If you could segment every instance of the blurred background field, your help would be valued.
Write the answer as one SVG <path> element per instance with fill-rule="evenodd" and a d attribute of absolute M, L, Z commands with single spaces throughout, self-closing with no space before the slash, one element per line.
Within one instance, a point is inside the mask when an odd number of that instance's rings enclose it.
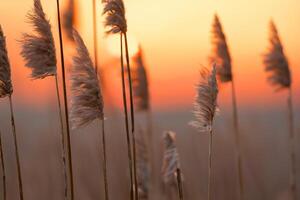
<path fill-rule="evenodd" d="M 207 58 L 210 52 L 210 32 L 213 15 L 217 12 L 221 18 L 228 41 L 233 60 L 233 70 L 237 86 L 237 93 L 244 160 L 246 195 L 248 200 L 287 200 L 288 190 L 289 161 L 286 105 L 287 95 L 285 91 L 274 93 L 272 88 L 266 83 L 266 76 L 262 64 L 262 55 L 268 44 L 268 22 L 272 17 L 277 24 L 293 74 L 294 106 L 297 143 L 300 135 L 300 63 L 299 54 L 300 50 L 299 29 L 300 14 L 298 10 L 300 2 L 296 0 L 259 0 L 247 1 L 225 0 L 216 1 L 176 0 L 153 1 L 141 0 L 126 0 L 126 5 L 133 54 L 138 42 L 142 44 L 150 80 L 151 102 L 153 110 L 155 173 L 151 199 L 164 199 L 160 177 L 162 154 L 162 130 L 173 130 L 179 134 L 177 140 L 184 176 L 184 186 L 187 200 L 205 199 L 207 194 L 207 169 L 208 135 L 198 133 L 187 124 L 192 118 L 192 104 L 194 96 L 194 86 L 198 79 L 201 65 L 207 65 Z M 32 5 L 32 0 L 0 0 L 0 22 L 6 34 L 14 84 L 15 113 L 24 181 L 25 198 L 30 200 L 41 199 L 45 200 L 62 199 L 63 191 L 63 177 L 61 173 L 58 111 L 56 106 L 55 89 L 52 78 L 34 81 L 29 80 L 29 70 L 24 67 L 24 63 L 20 55 L 20 45 L 16 40 L 20 39 L 21 32 L 31 30 L 25 22 L 25 15 Z M 99 57 L 105 83 L 106 130 L 108 137 L 108 168 L 111 199 L 129 199 L 125 135 L 123 116 L 121 106 L 121 93 L 118 57 L 109 38 L 104 37 L 102 26 L 99 26 L 100 42 Z M 235 150 L 233 133 L 230 94 L 230 86 L 225 84 L 220 87 L 219 105 L 220 111 L 216 119 L 214 148 L 213 199 L 236 200 L 237 186 Z M 103 194 L 102 176 L 100 168 L 100 124 L 97 120 L 91 126 L 72 132 L 72 141 L 76 196 L 80 199 L 88 200 L 99 199 Z M 6 163 L 9 200 L 18 200 L 16 171 L 10 123 L 8 100 L 0 99 L 0 129 L 3 135 L 5 159 Z M 78 1 L 78 27 L 92 53 L 93 48 L 91 14 L 92 1 Z M 50 19 L 55 35 L 55 40 L 58 41 L 55 2 L 42 1 L 44 8 Z M 68 65 L 73 47 L 68 42 L 66 50 Z M 136 119 L 141 126 L 145 123 L 145 116 L 139 114 Z M 102 22 L 101 9 L 99 5 L 99 21 Z M 300 171 L 299 153 L 297 159 Z"/>

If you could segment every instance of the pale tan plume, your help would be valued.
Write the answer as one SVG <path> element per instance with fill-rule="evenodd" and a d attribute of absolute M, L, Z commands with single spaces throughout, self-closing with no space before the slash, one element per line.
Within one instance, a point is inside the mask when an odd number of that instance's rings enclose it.
<path fill-rule="evenodd" d="M 25 60 L 26 66 L 32 70 L 31 77 L 33 79 L 42 79 L 48 76 L 56 75 L 57 71 L 56 62 L 57 64 L 55 46 L 53 36 L 51 30 L 51 26 L 49 20 L 47 19 L 42 7 L 40 0 L 34 0 L 34 7 L 32 11 L 28 13 L 27 18 L 29 23 L 33 26 L 35 34 L 30 34 L 24 33 L 21 40 L 22 48 L 21 54 Z"/>
<path fill-rule="evenodd" d="M 137 111 L 147 111 L 149 108 L 149 87 L 147 73 L 146 68 L 144 64 L 143 57 L 143 53 L 141 47 L 139 47 L 139 49 L 138 53 L 134 56 L 133 61 L 134 59 L 135 66 L 132 71 L 132 82 L 135 106 Z"/>
<path fill-rule="evenodd" d="M 9 60 L 8 55 L 6 44 L 6 39 L 3 32 L 2 27 L 0 24 L 0 98 L 3 98 L 12 94 L 13 92 L 13 88 L 11 78 L 11 69 Z"/>
<path fill-rule="evenodd" d="M 73 34 L 77 52 L 75 56 L 73 56 L 73 61 L 70 80 L 71 80 L 71 98 L 70 119 L 73 129 L 81 127 L 86 125 L 90 123 L 96 119 L 104 120 L 103 108 L 104 106 L 103 99 L 101 91 L 99 84 L 99 80 L 94 68 L 94 66 L 87 49 L 81 37 L 78 32 L 74 29 Z"/>
<path fill-rule="evenodd" d="M 170 185 L 177 184 L 177 177 L 176 179 L 177 173 L 177 169 L 180 168 L 179 156 L 175 142 L 176 142 L 176 133 L 171 131 L 165 131 L 163 135 L 164 152 L 163 157 L 163 163 L 162 170 L 163 180 L 165 184 Z"/>
<path fill-rule="evenodd" d="M 273 21 L 271 21 L 270 24 L 270 35 L 269 37 L 270 45 L 267 51 L 264 55 L 263 62 L 265 66 L 265 71 L 269 73 L 268 81 L 269 81 L 271 85 L 275 86 L 277 91 L 278 90 L 284 88 L 289 88 L 291 85 L 291 78 L 289 66 L 288 61 L 285 55 L 283 48 L 283 46 L 279 37 L 278 31 Z"/>
<path fill-rule="evenodd" d="M 210 61 L 213 63 L 217 62 L 217 74 L 219 78 L 220 81 L 224 82 L 228 82 L 232 80 L 232 73 L 231 58 L 229 50 L 227 43 L 225 34 L 224 34 L 222 26 L 218 16 L 217 17 L 217 13 L 214 17 L 214 20 L 212 26 L 211 36 L 212 50 L 212 54 L 210 57 Z"/>
<path fill-rule="evenodd" d="M 194 122 L 189 123 L 193 126 L 199 130 L 197 131 L 204 132 L 211 131 L 212 129 L 213 120 L 217 109 L 217 103 L 218 87 L 216 77 L 216 65 L 214 64 L 211 71 L 210 71 L 206 68 L 201 69 L 200 74 L 200 80 L 196 87 L 196 96 L 194 104 L 194 109 L 193 111 L 195 118 Z"/>
<path fill-rule="evenodd" d="M 122 32 L 122 33 L 126 33 L 127 31 L 127 24 L 125 14 L 125 7 L 123 1 L 124 0 L 107 0 L 103 2 L 104 4 L 103 16 L 104 15 L 106 15 L 105 20 L 105 26 L 108 30 L 105 32 L 108 34 L 114 34 Z"/>

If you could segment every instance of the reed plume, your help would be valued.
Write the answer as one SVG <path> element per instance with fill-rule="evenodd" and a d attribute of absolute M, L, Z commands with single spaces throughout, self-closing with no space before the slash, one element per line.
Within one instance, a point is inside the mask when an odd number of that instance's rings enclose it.
<path fill-rule="evenodd" d="M 11 118 L 11 122 L 13 134 L 14 142 L 15 153 L 17 165 L 19 193 L 20 200 L 23 200 L 23 187 L 22 180 L 21 167 L 20 162 L 18 145 L 16 129 L 14 115 L 12 99 L 13 87 L 12 88 L 11 73 L 11 69 L 7 51 L 6 46 L 6 41 L 1 25 L 0 26 L 0 78 L 0 98 L 3 98 L 7 96 L 9 97 L 9 101 Z"/>
<path fill-rule="evenodd" d="M 218 15 L 214 15 L 214 21 L 212 25 L 211 37 L 211 41 L 213 48 L 212 54 L 210 58 L 211 62 L 216 62 L 217 64 L 217 74 L 221 82 L 228 82 L 232 81 L 231 58 L 225 35 L 220 21 Z"/>
<path fill-rule="evenodd" d="M 57 16 L 58 26 L 60 54 L 61 67 L 62 75 L 63 95 L 64 97 L 64 106 L 66 125 L 67 140 L 67 144 L 68 162 L 69 166 L 70 186 L 70 199 L 73 200 L 74 198 L 74 190 L 73 171 L 72 157 L 71 138 L 70 132 L 69 117 L 68 100 L 67 93 L 66 80 L 65 69 L 64 50 L 63 42 L 62 27 L 60 12 L 60 5 L 59 0 L 56 1 Z"/>
<path fill-rule="evenodd" d="M 177 149 L 175 142 L 176 142 L 176 135 L 174 132 L 170 131 L 165 131 L 163 136 L 164 146 L 164 153 L 162 170 L 163 180 L 166 185 L 174 185 L 178 187 L 178 193 L 181 200 L 183 200 L 183 192 L 181 168 L 180 166 L 179 157 Z"/>
<path fill-rule="evenodd" d="M 268 82 L 275 87 L 276 91 L 280 89 L 289 88 L 290 88 L 291 84 L 291 76 L 287 59 L 285 55 L 281 41 L 279 37 L 278 31 L 273 21 L 271 21 L 269 26 L 270 32 L 269 39 L 270 45 L 268 49 L 266 54 L 264 56 L 263 62 L 265 66 L 265 70 L 268 74 L 269 72 Z"/>
<path fill-rule="evenodd" d="M 292 199 L 297 200 L 297 183 L 296 179 L 297 175 L 296 166 L 296 154 L 295 149 L 296 143 L 296 139 L 294 131 L 294 121 L 293 110 L 292 91 L 292 87 L 291 73 L 289 67 L 288 61 L 285 55 L 282 43 L 279 36 L 278 31 L 273 21 L 270 21 L 270 32 L 269 39 L 270 45 L 268 49 L 266 54 L 264 55 L 263 62 L 265 66 L 265 70 L 269 75 L 268 80 L 271 85 L 275 87 L 275 91 L 278 91 L 282 89 L 288 89 L 289 93 L 287 102 L 288 110 L 289 132 L 290 148 L 290 159 L 291 163 L 290 176 L 290 190 L 292 197 Z"/>
<path fill-rule="evenodd" d="M 67 6 L 67 7 L 63 15 L 64 19 L 63 26 L 67 36 L 69 40 L 73 41 L 73 29 L 75 22 L 75 4 L 74 0 L 69 0 Z"/>
<path fill-rule="evenodd" d="M 214 21 L 212 25 L 212 29 L 211 34 L 212 34 L 211 41 L 213 47 L 212 56 L 210 57 L 211 61 L 217 63 L 217 74 L 220 81 L 224 83 L 231 82 L 232 97 L 233 119 L 233 124 L 235 136 L 236 149 L 237 155 L 237 162 L 239 190 L 240 199 L 244 199 L 244 184 L 243 175 L 242 160 L 240 140 L 240 135 L 238 119 L 238 113 L 236 95 L 235 83 L 232 72 L 232 66 L 230 53 L 225 34 L 224 35 L 223 29 L 221 23 L 217 14 L 214 16 Z"/>
<path fill-rule="evenodd" d="M 34 0 L 34 8 L 27 14 L 27 18 L 28 22 L 34 29 L 35 33 L 31 34 L 23 33 L 21 41 L 21 54 L 25 61 L 25 66 L 31 69 L 31 78 L 34 80 L 39 79 L 43 79 L 50 76 L 54 76 L 55 80 L 57 101 L 58 105 L 59 112 L 60 128 L 60 137 L 62 149 L 62 159 L 64 182 L 64 196 L 67 200 L 68 192 L 68 184 L 66 164 L 65 145 L 64 133 L 62 112 L 58 81 L 57 68 L 57 62 L 55 45 L 51 28 L 51 25 L 44 12 L 40 0 Z"/>
<path fill-rule="evenodd" d="M 105 199 L 108 200 L 109 199 L 108 194 L 107 171 L 106 152 L 106 144 L 104 128 L 104 104 L 98 78 L 88 51 L 81 37 L 78 32 L 74 29 L 73 34 L 77 52 L 75 56 L 73 56 L 73 64 L 71 72 L 71 89 L 72 95 L 70 111 L 70 119 L 73 129 L 77 129 L 86 125 L 99 118 L 102 122 L 102 142 L 103 164 L 103 168 L 105 191 Z"/>
<path fill-rule="evenodd" d="M 6 182 L 6 171 L 4 161 L 3 147 L 2 140 L 2 134 L 0 131 L 0 154 L 1 170 L 2 176 L 3 192 L 3 199 L 5 200 L 7 199 Z"/>
<path fill-rule="evenodd" d="M 144 131 L 140 128 L 139 130 L 138 128 L 138 132 L 136 140 L 137 142 L 137 164 L 138 184 L 138 190 L 139 196 L 140 198 L 145 200 L 149 199 L 149 181 L 150 177 L 149 164 L 149 155 L 147 147 L 146 140 L 144 135 Z"/>
<path fill-rule="evenodd" d="M 21 41 L 22 45 L 22 49 L 21 54 L 24 57 L 26 66 L 32 70 L 31 77 L 33 79 L 42 79 L 48 76 L 55 76 L 57 70 L 56 63 L 56 54 L 53 36 L 51 30 L 51 26 L 49 20 L 47 19 L 42 7 L 40 0 L 34 0 L 34 7 L 32 11 L 27 14 L 28 21 L 33 27 L 36 34 L 31 34 L 23 33 Z"/>
<path fill-rule="evenodd" d="M 211 184 L 212 162 L 212 147 L 213 137 L 212 139 L 213 133 L 213 123 L 215 115 L 217 109 L 217 105 L 218 87 L 216 77 L 216 65 L 214 64 L 211 73 L 207 68 L 203 68 L 200 72 L 200 80 L 196 88 L 197 93 L 194 104 L 194 110 L 193 112 L 196 120 L 189 123 L 196 128 L 200 132 L 209 132 L 209 147 L 208 182 L 208 200 L 211 200 Z"/>
<path fill-rule="evenodd" d="M 127 34 L 127 23 L 125 15 L 125 8 L 123 0 L 107 0 L 103 2 L 104 6 L 103 15 L 106 15 L 105 26 L 107 29 L 106 34 L 120 34 L 121 61 L 122 81 L 123 99 L 125 119 L 127 137 L 128 153 L 131 183 L 131 194 L 130 192 L 131 199 L 134 199 L 134 195 L 138 200 L 137 176 L 136 175 L 136 153 L 135 140 L 134 127 L 135 129 L 134 122 L 134 110 L 131 73 L 129 57 L 128 49 Z M 133 156 L 133 160 L 131 153 L 131 143 L 129 133 L 128 115 L 127 108 L 126 92 L 125 83 L 123 57 L 123 35 L 125 42 L 126 58 L 128 77 L 129 88 L 130 98 L 131 124 L 132 142 Z"/>
<path fill-rule="evenodd" d="M 103 101 L 102 96 L 99 85 L 98 77 L 93 68 L 95 64 L 93 64 L 88 51 L 83 41 L 78 32 L 74 30 L 74 38 L 76 46 L 77 53 L 73 58 L 73 64 L 71 72 L 71 89 L 72 95 L 70 111 L 70 120 L 72 125 L 72 129 L 76 129 L 80 127 L 84 126 L 92 122 L 93 120 L 97 119 L 104 120 L 103 105 Z"/>
<path fill-rule="evenodd" d="M 0 98 L 4 98 L 4 97 L 12 95 L 13 91 L 12 83 L 11 78 L 11 72 L 9 60 L 7 51 L 6 46 L 6 42 L 4 34 L 2 28 L 1 24 L 0 26 Z"/>
<path fill-rule="evenodd" d="M 133 57 L 134 62 L 136 66 L 132 71 L 132 81 L 134 100 L 135 106 L 137 111 L 146 111 L 150 108 L 149 101 L 149 90 L 147 73 L 146 68 L 144 64 L 143 57 L 143 53 L 141 47 L 142 46 L 139 46 L 139 50 L 137 54 Z"/>

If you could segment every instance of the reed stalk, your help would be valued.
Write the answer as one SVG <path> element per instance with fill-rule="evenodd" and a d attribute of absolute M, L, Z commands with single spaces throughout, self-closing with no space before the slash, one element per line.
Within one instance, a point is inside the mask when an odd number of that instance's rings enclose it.
<path fill-rule="evenodd" d="M 243 200 L 244 198 L 244 186 L 243 175 L 242 160 L 241 151 L 240 136 L 238 120 L 238 115 L 237 104 L 236 95 L 235 84 L 234 79 L 231 80 L 232 92 L 232 97 L 233 115 L 233 121 L 236 144 L 237 158 L 238 175 L 239 191 L 240 199 Z"/>
<path fill-rule="evenodd" d="M 97 0 L 93 0 L 93 29 L 94 45 L 94 53 L 95 59 L 94 57 L 95 63 L 95 69 L 97 74 L 98 72 L 98 45 L 97 28 Z"/>
<path fill-rule="evenodd" d="M 209 133 L 209 150 L 208 157 L 209 155 L 208 170 L 208 200 L 211 200 L 211 190 L 212 174 L 212 161 L 213 157 L 212 156 L 213 140 L 213 133 L 212 128 Z"/>
<path fill-rule="evenodd" d="M 291 163 L 290 182 L 290 188 L 293 200 L 297 200 L 297 184 L 296 179 L 297 175 L 296 164 L 295 142 L 294 123 L 293 107 L 292 94 L 292 90 L 290 86 L 289 89 L 288 104 L 289 120 L 289 129 L 290 135 L 289 133 L 290 141 L 290 155 Z"/>
<path fill-rule="evenodd" d="M 6 200 L 7 198 L 6 183 L 6 173 L 4 161 L 3 147 L 2 142 L 2 135 L 0 131 L 0 154 L 1 168 L 2 176 L 3 192 L 3 200 Z"/>
<path fill-rule="evenodd" d="M 123 60 L 123 36 L 121 32 L 120 34 L 120 38 L 121 56 L 120 60 L 121 62 L 121 68 L 122 86 L 123 101 L 125 120 L 126 129 L 127 141 L 128 155 L 130 174 L 130 187 L 131 185 L 130 194 L 130 199 L 133 200 L 134 200 L 134 193 L 133 188 L 134 190 L 133 179 L 133 171 L 132 162 L 131 145 L 131 141 L 129 131 L 129 124 L 127 107 L 126 90 L 125 85 L 125 81 L 124 72 L 125 72 Z"/>
<path fill-rule="evenodd" d="M 109 200 L 108 184 L 107 171 L 107 161 L 106 146 L 105 129 L 105 123 L 103 118 L 102 123 L 102 146 L 103 150 L 102 148 L 103 158 L 103 169 L 104 183 L 105 191 L 104 189 L 105 193 L 104 191 L 105 200 Z"/>
<path fill-rule="evenodd" d="M 182 174 L 180 168 L 177 168 L 176 172 L 177 174 L 177 179 L 178 189 L 178 193 L 180 200 L 183 200 L 184 199 L 183 192 L 182 176 Z"/>
<path fill-rule="evenodd" d="M 75 199 L 74 198 L 74 190 L 73 173 L 72 158 L 71 141 L 70 128 L 69 121 L 69 117 L 68 104 L 66 83 L 65 68 L 64 55 L 63 44 L 62 31 L 62 27 L 60 13 L 60 7 L 59 0 L 57 0 L 57 10 L 58 26 L 59 32 L 60 52 L 61 61 L 62 73 L 63 85 L 64 105 L 65 110 L 66 124 L 67 137 L 68 159 L 69 169 L 70 179 L 70 183 L 71 197 L 70 195 L 71 200 Z"/>
<path fill-rule="evenodd" d="M 66 153 L 65 140 L 63 124 L 62 110 L 59 91 L 59 87 L 58 78 L 56 74 L 55 76 L 55 80 L 56 90 L 57 100 L 59 111 L 59 116 L 61 129 L 60 134 L 61 132 L 61 138 L 62 156 L 63 171 L 64 181 L 64 196 L 66 200 L 67 200 L 68 196 L 68 182 L 67 171 L 66 160 L 66 156 L 65 151 Z"/>
<path fill-rule="evenodd" d="M 138 186 L 136 168 L 137 170 L 136 163 L 136 148 L 135 131 L 134 112 L 133 96 L 132 85 L 131 71 L 130 66 L 129 51 L 128 46 L 127 35 L 128 34 L 124 33 L 125 44 L 126 56 L 127 67 L 128 77 L 129 86 L 130 96 L 130 100 L 131 118 L 131 123 L 132 121 L 131 127 L 132 139 L 133 147 L 132 145 L 133 151 L 133 166 L 134 180 L 134 184 L 135 196 L 137 200 L 139 199 L 138 194 Z"/>
<path fill-rule="evenodd" d="M 15 125 L 14 112 L 12 100 L 12 95 L 9 95 L 10 112 L 11 116 L 11 123 L 13 131 L 14 144 L 16 160 L 17 164 L 18 179 L 19 193 L 20 200 L 22 200 L 24 199 L 23 194 L 23 189 L 22 178 L 21 169 L 19 153 L 17 138 L 16 127 Z"/>

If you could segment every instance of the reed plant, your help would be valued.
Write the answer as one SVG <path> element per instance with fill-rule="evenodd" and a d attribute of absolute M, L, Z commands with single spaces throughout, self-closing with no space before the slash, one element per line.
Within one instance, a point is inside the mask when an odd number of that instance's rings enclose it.
<path fill-rule="evenodd" d="M 163 157 L 163 162 L 162 171 L 163 181 L 165 185 L 172 186 L 172 185 L 176 187 L 178 192 L 179 199 L 182 200 L 184 199 L 183 192 L 182 174 L 179 160 L 179 156 L 178 151 L 176 145 L 176 133 L 171 131 L 165 131 L 163 135 L 164 152 Z"/>
<path fill-rule="evenodd" d="M 13 91 L 13 89 L 11 77 L 11 68 L 10 64 L 6 47 L 6 42 L 4 34 L 1 25 L 0 28 L 0 98 L 3 98 L 8 96 L 9 100 L 10 113 L 11 117 L 11 123 L 13 135 L 14 143 L 15 154 L 17 163 L 17 174 L 18 178 L 19 194 L 20 200 L 24 200 L 23 190 L 22 173 L 20 161 L 20 155 L 19 151 L 17 135 L 15 121 L 13 103 L 12 97 Z"/>
<path fill-rule="evenodd" d="M 233 121 L 236 149 L 237 159 L 238 178 L 239 188 L 239 195 L 241 200 L 245 198 L 244 185 L 243 169 L 242 162 L 241 143 L 239 126 L 238 117 L 238 112 L 236 94 L 235 80 L 233 76 L 232 69 L 232 61 L 228 46 L 226 37 L 224 33 L 222 25 L 219 18 L 216 13 L 213 23 L 212 28 L 211 34 L 212 32 L 212 40 L 211 40 L 213 48 L 212 55 L 210 58 L 212 62 L 217 62 L 217 76 L 221 83 L 226 83 L 231 82 L 231 90 Z"/>
<path fill-rule="evenodd" d="M 217 105 L 218 87 L 216 76 L 216 65 L 214 64 L 211 71 L 206 68 L 202 68 L 200 72 L 200 80 L 196 87 L 196 95 L 194 105 L 194 111 L 195 120 L 190 123 L 193 126 L 200 132 L 205 132 L 209 133 L 209 151 L 208 155 L 209 159 L 208 164 L 208 194 L 207 199 L 209 200 L 213 199 L 211 198 L 212 192 L 211 187 L 213 168 L 212 169 L 213 151 L 213 125 L 215 114 L 217 109 Z"/>
<path fill-rule="evenodd" d="M 52 31 L 50 22 L 47 18 L 45 13 L 43 10 L 40 0 L 34 0 L 34 6 L 32 10 L 27 15 L 27 20 L 34 28 L 35 33 L 31 34 L 23 33 L 21 41 L 22 48 L 21 53 L 25 61 L 25 66 L 31 69 L 31 73 L 30 78 L 33 80 L 42 79 L 53 76 L 55 80 L 57 103 L 59 112 L 60 132 L 60 139 L 62 150 L 62 159 L 64 182 L 64 196 L 66 200 L 68 196 L 68 185 L 65 149 L 65 139 L 63 123 L 63 116 L 62 111 L 61 100 L 59 91 L 59 87 L 57 69 L 57 62 L 55 45 Z"/>
<path fill-rule="evenodd" d="M 3 199 L 6 200 L 7 198 L 6 181 L 6 174 L 5 163 L 4 158 L 3 147 L 2 138 L 2 134 L 0 131 L 0 154 L 1 170 L 2 177 L 3 191 Z"/>
<path fill-rule="evenodd" d="M 127 23 L 125 15 L 125 8 L 123 0 L 107 0 L 103 2 L 104 6 L 103 15 L 106 15 L 105 25 L 108 29 L 106 33 L 109 35 L 112 34 L 120 34 L 120 40 L 121 58 L 120 56 L 121 65 L 122 87 L 123 103 L 125 118 L 125 122 L 127 138 L 127 143 L 129 164 L 130 174 L 131 187 L 130 198 L 133 199 L 139 199 L 138 194 L 136 168 L 136 146 L 134 128 L 135 128 L 134 121 L 134 110 L 131 73 L 128 48 L 127 33 Z M 129 133 L 129 124 L 127 106 L 126 92 L 125 81 L 125 70 L 123 58 L 123 36 L 125 43 L 125 52 L 127 67 L 128 77 L 128 81 L 130 97 L 131 124 L 131 139 Z M 132 139 L 132 145 L 130 144 Z"/>
<path fill-rule="evenodd" d="M 287 105 L 288 112 L 289 134 L 289 138 L 290 166 L 291 167 L 290 172 L 290 192 L 293 200 L 297 200 L 297 183 L 296 179 L 297 175 L 296 164 L 296 148 L 295 150 L 296 143 L 296 139 L 294 131 L 294 117 L 293 112 L 292 89 L 292 82 L 291 73 L 287 57 L 286 57 L 282 43 L 280 39 L 278 31 L 274 22 L 271 20 L 269 27 L 270 34 L 269 35 L 269 41 L 270 45 L 266 53 L 264 54 L 263 61 L 265 68 L 265 70 L 268 74 L 268 80 L 271 85 L 275 88 L 275 91 L 288 90 Z"/>

